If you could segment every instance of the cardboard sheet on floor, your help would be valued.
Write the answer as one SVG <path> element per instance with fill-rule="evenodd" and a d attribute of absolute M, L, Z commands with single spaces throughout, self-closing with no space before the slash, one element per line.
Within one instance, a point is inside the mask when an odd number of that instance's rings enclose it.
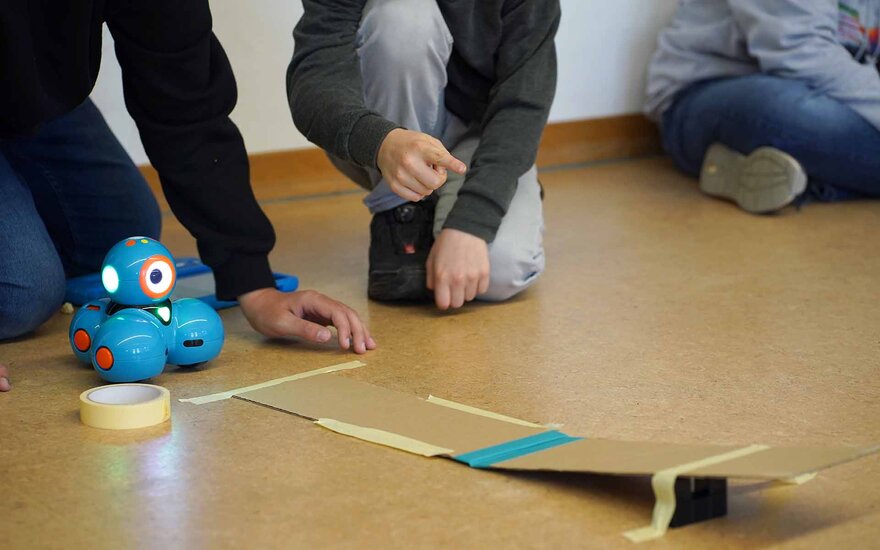
<path fill-rule="evenodd" d="M 350 425 L 397 434 L 433 446 L 454 450 L 453 457 L 552 430 L 541 427 L 531 427 L 436 404 L 423 399 L 338 375 L 323 374 L 240 394 L 236 397 L 315 420 L 330 419 Z M 743 446 L 701 445 L 626 441 L 586 438 L 495 464 L 494 469 L 539 470 L 637 475 L 649 475 L 661 470 L 730 452 Z M 786 479 L 823 469 L 874 452 L 877 448 L 843 447 L 769 447 L 753 454 L 689 471 L 687 475 L 698 477 L 735 477 L 765 479 Z"/>
<path fill-rule="evenodd" d="M 667 495 L 676 476 L 789 480 L 876 452 L 879 447 L 770 447 L 763 445 L 734 446 L 658 443 L 572 437 L 552 429 L 440 400 L 426 400 L 335 374 L 321 374 L 239 394 L 235 397 L 317 421 L 323 426 L 343 434 L 427 456 L 446 456 L 475 467 L 505 470 L 534 470 L 619 475 L 651 475 L 658 501 L 654 514 L 654 525 L 627 534 L 633 541 L 648 540 L 664 534 L 675 505 L 674 496 Z"/>
<path fill-rule="evenodd" d="M 346 377 L 322 375 L 312 377 L 239 394 L 236 397 L 254 402 L 314 420 L 331 419 L 342 423 L 389 432 L 445 449 L 452 449 L 458 453 L 480 449 L 543 432 L 546 428 L 528 427 L 434 404 L 415 396 L 390 390 Z"/>

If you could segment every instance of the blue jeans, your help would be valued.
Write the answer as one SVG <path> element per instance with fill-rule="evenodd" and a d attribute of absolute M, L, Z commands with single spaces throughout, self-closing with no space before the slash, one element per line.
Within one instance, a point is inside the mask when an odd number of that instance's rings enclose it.
<path fill-rule="evenodd" d="M 34 330 L 59 309 L 65 294 L 65 278 L 99 270 L 107 250 L 119 240 L 132 235 L 142 235 L 159 238 L 161 217 L 154 195 L 91 101 L 87 101 L 67 114 L 44 124 L 34 136 L 0 142 L 0 339 L 15 337 Z"/>
<path fill-rule="evenodd" d="M 684 90 L 664 114 L 661 126 L 665 148 L 679 168 L 690 175 L 698 176 L 707 149 L 714 143 L 720 143 L 745 155 L 762 146 L 770 146 L 786 152 L 799 161 L 809 178 L 808 192 L 815 198 L 826 202 L 867 196 L 879 197 L 880 191 L 880 131 L 847 106 L 829 97 L 815 92 L 799 81 L 764 75 L 751 75 L 742 77 L 707 81 L 695 84 Z"/>

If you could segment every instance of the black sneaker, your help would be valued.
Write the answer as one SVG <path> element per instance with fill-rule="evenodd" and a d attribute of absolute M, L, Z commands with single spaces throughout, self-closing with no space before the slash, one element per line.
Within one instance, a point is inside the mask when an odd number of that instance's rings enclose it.
<path fill-rule="evenodd" d="M 433 234 L 433 226 L 435 202 L 429 198 L 417 203 L 407 203 L 397 207 L 374 215 L 371 224 L 371 240 L 369 257 L 368 298 L 379 301 L 422 301 L 431 299 L 432 295 L 426 286 L 426 260 L 434 241 Z"/>

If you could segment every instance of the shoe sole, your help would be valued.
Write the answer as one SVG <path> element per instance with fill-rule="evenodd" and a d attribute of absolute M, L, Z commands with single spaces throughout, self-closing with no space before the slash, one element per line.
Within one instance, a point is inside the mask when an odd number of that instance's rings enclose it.
<path fill-rule="evenodd" d="M 733 201 L 743 209 L 751 213 L 760 214 L 775 212 L 788 205 L 806 189 L 807 176 L 800 164 L 790 155 L 772 147 L 762 147 L 745 156 L 720 144 L 714 144 L 708 150 L 702 168 L 700 178 L 700 188 L 704 193 Z"/>
<path fill-rule="evenodd" d="M 426 286 L 426 272 L 425 268 L 404 267 L 394 271 L 374 271 L 369 274 L 368 297 L 373 300 L 383 302 L 416 301 L 426 301 L 432 299 L 432 295 Z"/>

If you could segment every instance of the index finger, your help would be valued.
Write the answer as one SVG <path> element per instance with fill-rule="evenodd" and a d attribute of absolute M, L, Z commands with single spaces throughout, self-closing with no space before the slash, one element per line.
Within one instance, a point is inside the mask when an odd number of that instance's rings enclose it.
<path fill-rule="evenodd" d="M 461 175 L 465 174 L 467 167 L 462 161 L 456 158 L 442 147 L 440 148 L 435 148 L 432 152 L 432 164 L 449 169 Z"/>

